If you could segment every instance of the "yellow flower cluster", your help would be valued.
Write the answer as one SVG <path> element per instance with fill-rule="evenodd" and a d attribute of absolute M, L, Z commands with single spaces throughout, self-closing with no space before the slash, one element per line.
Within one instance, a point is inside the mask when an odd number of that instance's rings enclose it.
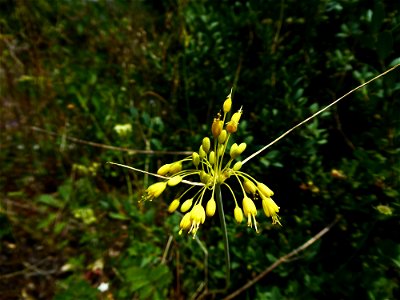
<path fill-rule="evenodd" d="M 180 233 L 187 231 L 195 236 L 200 225 L 204 223 L 206 216 L 211 217 L 215 214 L 217 207 L 215 199 L 215 189 L 217 185 L 226 186 L 231 192 L 235 203 L 234 218 L 240 224 L 243 219 L 243 214 L 247 221 L 248 226 L 253 227 L 258 231 L 256 219 L 257 209 L 254 200 L 261 199 L 263 209 L 266 216 L 272 218 L 273 224 L 280 224 L 278 215 L 279 207 L 272 199 L 273 193 L 265 184 L 259 182 L 249 175 L 241 171 L 242 162 L 236 159 L 246 150 L 246 143 L 233 143 L 228 150 L 231 135 L 237 131 L 242 113 L 241 108 L 231 116 L 230 121 L 226 120 L 232 106 L 231 93 L 223 103 L 223 117 L 219 112 L 211 126 L 211 131 L 214 139 L 212 144 L 209 137 L 204 138 L 198 151 L 179 161 L 163 165 L 156 174 L 169 178 L 165 181 L 153 184 L 147 188 L 143 200 L 151 200 L 160 196 L 167 186 L 174 186 L 180 183 L 188 176 L 197 176 L 202 184 L 197 192 L 189 198 L 183 201 L 185 197 L 195 186 L 190 187 L 170 203 L 168 210 L 171 214 L 179 208 L 184 215 L 180 223 Z M 230 177 L 236 178 L 242 188 L 243 199 L 240 206 L 233 191 L 226 181 Z M 182 169 L 182 163 L 191 161 L 194 167 L 190 169 Z M 204 206 L 204 199 L 207 191 L 212 194 Z M 224 164 L 224 156 L 229 154 L 228 161 Z"/>

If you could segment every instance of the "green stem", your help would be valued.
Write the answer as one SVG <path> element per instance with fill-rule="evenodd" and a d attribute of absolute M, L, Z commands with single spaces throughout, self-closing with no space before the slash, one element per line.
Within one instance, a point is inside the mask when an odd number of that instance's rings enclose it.
<path fill-rule="evenodd" d="M 229 244 L 227 230 L 224 213 L 222 199 L 220 184 L 216 184 L 215 189 L 215 193 L 218 212 L 220 219 L 221 227 L 223 236 L 224 248 L 225 252 L 226 270 L 226 289 L 228 289 L 230 282 L 230 263 Z"/>

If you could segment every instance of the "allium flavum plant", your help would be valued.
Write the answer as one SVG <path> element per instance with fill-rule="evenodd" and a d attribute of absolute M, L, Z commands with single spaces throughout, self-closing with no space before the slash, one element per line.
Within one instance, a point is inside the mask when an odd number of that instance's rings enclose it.
<path fill-rule="evenodd" d="M 242 161 L 236 161 L 246 148 L 246 143 L 238 144 L 234 142 L 228 151 L 228 143 L 231 136 L 237 131 L 242 113 L 241 108 L 231 116 L 230 120 L 226 122 L 228 114 L 231 110 L 232 104 L 232 91 L 222 105 L 223 115 L 221 120 L 221 113 L 218 113 L 211 126 L 213 143 L 208 136 L 204 138 L 198 152 L 194 152 L 191 156 L 175 162 L 163 165 L 156 173 L 167 179 L 162 182 L 157 182 L 147 188 L 142 198 L 143 201 L 150 200 L 159 197 L 168 186 L 174 186 L 182 183 L 194 184 L 170 203 L 168 210 L 171 214 L 180 207 L 180 211 L 184 214 L 180 223 L 180 235 L 184 230 L 195 237 L 200 225 L 204 223 L 206 218 L 214 216 L 218 205 L 219 214 L 223 214 L 222 203 L 216 203 L 222 198 L 215 195 L 221 192 L 219 186 L 226 186 L 229 190 L 235 203 L 234 216 L 236 222 L 241 223 L 244 215 L 247 220 L 247 225 L 254 228 L 258 232 L 256 219 L 257 209 L 254 200 L 261 199 L 263 209 L 266 216 L 272 218 L 272 223 L 281 225 L 278 216 L 279 208 L 272 198 L 274 193 L 263 183 L 258 181 L 248 174 L 241 171 Z M 242 190 L 240 194 L 234 192 L 226 181 L 232 177 L 238 181 Z M 187 177 L 200 179 L 199 184 L 185 179 Z M 191 161 L 190 168 L 183 170 L 183 163 Z M 187 197 L 190 191 L 193 196 Z M 198 191 L 193 192 L 196 187 Z M 240 203 L 237 198 L 242 199 Z"/>

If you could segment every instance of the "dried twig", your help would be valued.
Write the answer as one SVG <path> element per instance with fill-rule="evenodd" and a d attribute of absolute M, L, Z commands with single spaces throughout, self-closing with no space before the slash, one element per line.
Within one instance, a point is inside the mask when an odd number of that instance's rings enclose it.
<path fill-rule="evenodd" d="M 190 151 L 167 151 L 145 150 L 140 150 L 121 147 L 112 146 L 99 143 L 92 142 L 80 139 L 74 137 L 66 136 L 67 140 L 77 143 L 110 150 L 114 150 L 124 152 L 128 152 L 134 154 L 142 154 L 165 155 L 190 155 L 194 152 Z M 35 126 L 30 126 L 30 129 L 34 131 L 44 133 L 53 136 L 62 136 L 61 134 L 43 129 Z"/>
<path fill-rule="evenodd" d="M 338 219 L 333 222 L 327 226 L 301 246 L 295 249 L 289 253 L 281 257 L 275 262 L 262 272 L 254 278 L 241 287 L 223 299 L 226 300 L 232 299 L 237 296 L 242 292 L 250 287 L 260 280 L 269 273 L 281 264 L 285 262 L 288 262 L 290 258 L 296 255 L 310 246 L 324 235 L 337 223 Z"/>

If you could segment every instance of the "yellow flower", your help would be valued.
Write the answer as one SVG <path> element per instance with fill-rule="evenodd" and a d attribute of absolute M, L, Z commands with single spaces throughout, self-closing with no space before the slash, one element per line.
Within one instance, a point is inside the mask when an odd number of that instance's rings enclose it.
<path fill-rule="evenodd" d="M 261 195 L 262 201 L 263 210 L 267 217 L 272 217 L 273 223 L 273 224 L 277 224 L 281 225 L 279 218 L 277 214 L 278 213 L 280 208 L 277 205 L 270 197 L 266 197 L 263 195 Z"/>
<path fill-rule="evenodd" d="M 183 230 L 188 230 L 190 228 L 191 224 L 191 213 L 189 212 L 184 215 L 180 223 L 180 228 L 179 234 L 182 234 Z"/>
<path fill-rule="evenodd" d="M 194 206 L 190 214 L 191 224 L 191 225 L 190 229 L 188 233 L 192 233 L 194 238 L 200 225 L 204 223 L 206 217 L 204 208 L 203 207 L 201 204 L 198 204 Z"/>
<path fill-rule="evenodd" d="M 257 215 L 257 211 L 256 207 L 254 203 L 249 197 L 245 196 L 242 203 L 243 208 L 245 217 L 247 217 L 248 221 L 247 223 L 249 227 L 253 227 L 252 226 L 254 222 L 254 226 L 257 233 L 258 232 L 257 225 L 255 217 Z"/>
<path fill-rule="evenodd" d="M 165 189 L 167 185 L 167 182 L 158 182 L 149 186 L 146 190 L 146 195 L 143 197 L 147 200 L 148 200 L 152 201 L 155 198 L 159 197 L 161 194 Z"/>

